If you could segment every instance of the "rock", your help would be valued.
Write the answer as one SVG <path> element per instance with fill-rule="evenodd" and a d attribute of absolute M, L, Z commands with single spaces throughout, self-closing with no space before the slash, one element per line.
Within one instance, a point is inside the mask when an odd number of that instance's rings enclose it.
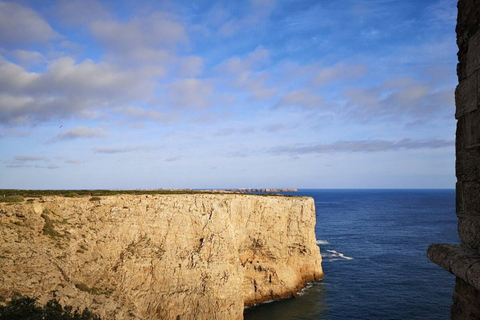
<path fill-rule="evenodd" d="M 82 308 L 87 307 L 105 319 L 242 319 L 244 307 L 270 300 L 293 296 L 308 282 L 322 279 L 321 257 L 314 235 L 315 219 L 314 203 L 312 198 L 229 194 L 174 194 L 170 195 L 121 195 L 102 197 L 96 201 L 84 198 L 45 197 L 28 203 L 0 204 L 0 219 L 1 227 L 0 250 L 0 298 L 8 298 L 17 293 L 38 298 L 41 303 L 55 297 L 63 304 Z"/>

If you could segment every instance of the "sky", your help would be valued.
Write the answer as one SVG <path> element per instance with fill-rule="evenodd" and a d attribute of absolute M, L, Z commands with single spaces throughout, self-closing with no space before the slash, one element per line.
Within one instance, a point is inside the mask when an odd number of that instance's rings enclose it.
<path fill-rule="evenodd" d="M 454 90 L 458 80 L 456 76 L 457 50 L 455 36 L 456 0 L 335 0 L 167 1 L 21 0 L 0 2 L 0 188 L 46 189 L 251 188 L 455 188 L 455 150 Z"/>

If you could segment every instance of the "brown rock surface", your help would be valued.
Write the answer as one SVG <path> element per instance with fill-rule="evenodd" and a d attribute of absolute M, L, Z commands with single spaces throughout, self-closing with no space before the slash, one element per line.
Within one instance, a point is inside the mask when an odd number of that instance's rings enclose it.
<path fill-rule="evenodd" d="M 0 203 L 0 297 L 7 298 L 16 293 L 39 298 L 39 302 L 45 302 L 55 296 L 61 303 L 81 307 L 87 307 L 105 319 L 242 319 L 244 307 L 269 300 L 292 296 L 308 282 L 320 279 L 323 275 L 320 254 L 314 235 L 315 219 L 314 203 L 312 198 L 224 194 L 181 194 L 175 195 L 120 195 L 103 197 L 95 201 L 84 198 L 45 197 L 20 203 Z"/>

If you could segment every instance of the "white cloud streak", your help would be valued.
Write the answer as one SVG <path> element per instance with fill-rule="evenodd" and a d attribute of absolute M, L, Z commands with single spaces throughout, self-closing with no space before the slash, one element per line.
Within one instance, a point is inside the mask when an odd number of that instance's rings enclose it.
<path fill-rule="evenodd" d="M 31 162 L 44 161 L 48 160 L 44 157 L 33 156 L 27 155 L 20 155 L 22 156 L 17 156 L 13 159 L 17 162 Z"/>
<path fill-rule="evenodd" d="M 397 141 L 392 141 L 377 139 L 375 140 L 338 141 L 328 144 L 320 144 L 304 146 L 281 146 L 270 149 L 270 152 L 274 154 L 287 154 L 296 155 L 318 153 L 316 154 L 333 153 L 367 152 L 367 153 L 403 150 L 420 149 L 427 149 L 450 148 L 454 146 L 454 140 L 429 139 L 421 140 L 404 139 Z"/>
<path fill-rule="evenodd" d="M 138 146 L 128 146 L 124 147 L 94 147 L 92 150 L 96 153 L 111 154 L 126 153 L 136 151 L 146 150 L 149 148 Z"/>
<path fill-rule="evenodd" d="M 104 137 L 108 135 L 107 132 L 102 129 L 98 128 L 91 128 L 83 126 L 79 126 L 69 130 L 66 130 L 58 135 L 57 136 L 54 140 L 56 141 L 67 140 L 71 140 L 81 138 L 95 138 Z"/>
<path fill-rule="evenodd" d="M 319 109 L 326 105 L 325 104 L 321 96 L 317 94 L 313 93 L 307 89 L 301 89 L 286 93 L 272 108 L 295 107 L 301 108 L 306 110 L 313 109 Z"/>

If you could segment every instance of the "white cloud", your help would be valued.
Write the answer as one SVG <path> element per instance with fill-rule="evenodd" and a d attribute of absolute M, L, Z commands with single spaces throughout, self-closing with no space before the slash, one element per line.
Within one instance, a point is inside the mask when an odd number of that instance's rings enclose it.
<path fill-rule="evenodd" d="M 230 58 L 223 62 L 217 67 L 218 71 L 222 73 L 226 73 L 236 75 L 242 75 L 245 73 L 251 73 L 253 69 L 255 69 L 263 66 L 269 62 L 270 56 L 269 51 L 266 49 L 261 47 L 257 47 L 254 51 L 250 53 L 243 58 L 237 56 Z"/>
<path fill-rule="evenodd" d="M 147 79 L 142 79 L 142 75 L 135 76 L 134 72 L 129 72 L 121 70 L 112 64 L 102 63 L 97 64 L 90 60 L 86 60 L 77 65 L 74 60 L 66 57 L 58 59 L 48 66 L 45 76 L 46 86 L 38 85 L 43 90 L 47 89 L 63 93 L 68 93 L 70 96 L 75 95 L 81 96 L 85 95 L 97 97 L 108 97 L 123 92 L 122 96 L 136 96 L 144 91 L 141 84 L 138 83 L 139 79 L 144 81 Z"/>
<path fill-rule="evenodd" d="M 276 132 L 280 132 L 285 130 L 290 129 L 290 127 L 280 123 L 276 123 L 276 124 L 269 125 L 263 130 L 267 130 L 265 131 L 273 133 Z"/>
<path fill-rule="evenodd" d="M 178 72 L 180 76 L 193 77 L 195 77 L 201 75 L 203 71 L 204 63 L 203 59 L 201 57 L 195 56 L 189 56 L 179 60 L 180 67 Z"/>
<path fill-rule="evenodd" d="M 18 164 L 7 164 L 6 167 L 9 168 L 30 168 L 31 166 L 32 165 Z"/>
<path fill-rule="evenodd" d="M 28 72 L 21 67 L 5 60 L 0 61 L 0 123 L 6 124 L 25 123 L 35 123 L 41 121 L 48 121 L 53 118 L 88 117 L 96 114 L 96 110 L 106 108 L 119 107 L 134 99 L 140 101 L 151 95 L 155 85 L 150 74 L 144 74 L 130 70 L 121 70 L 112 64 L 104 63 L 95 63 L 89 59 L 77 64 L 72 58 L 65 57 L 56 60 L 49 64 L 44 73 Z"/>
<path fill-rule="evenodd" d="M 9 62 L 1 56 L 0 59 L 0 92 L 15 93 L 19 92 L 24 88 L 32 84 L 36 80 L 41 76 L 36 73 L 30 72 L 32 73 L 27 72 L 21 67 L 15 64 Z"/>
<path fill-rule="evenodd" d="M 359 121 L 366 122 L 374 120 L 393 120 L 398 121 L 403 118 L 414 120 L 423 119 L 434 119 L 435 115 L 451 113 L 453 116 L 454 108 L 454 88 L 436 88 L 428 83 L 419 82 L 408 78 L 394 78 L 384 82 L 379 86 L 364 89 L 357 87 L 346 89 L 343 96 L 347 99 L 346 110 L 351 118 Z"/>
<path fill-rule="evenodd" d="M 323 101 L 321 96 L 317 94 L 313 93 L 306 89 L 301 89 L 286 93 L 274 106 L 274 108 L 291 107 L 295 107 L 304 109 L 308 110 L 309 109 L 317 109 L 325 107 L 327 105 Z"/>
<path fill-rule="evenodd" d="M 108 8 L 106 8 L 104 4 L 97 0 L 60 0 L 57 5 L 56 10 L 57 15 L 61 20 L 64 24 L 80 27 L 87 25 L 95 21 L 107 20 L 112 18 Z"/>
<path fill-rule="evenodd" d="M 35 11 L 30 8 L 25 7 L 19 4 L 10 2 L 0 2 L 0 41 L 3 45 L 8 44 L 22 45 L 34 42 L 45 42 L 53 39 L 59 36 L 51 27 L 48 22 Z"/>
<path fill-rule="evenodd" d="M 263 0 L 254 0 L 250 1 L 250 5 L 242 16 L 240 18 L 238 13 L 235 15 L 231 15 L 228 20 L 223 23 L 217 30 L 217 32 L 220 36 L 227 37 L 232 37 L 240 32 L 251 31 L 256 29 L 258 32 L 258 28 L 265 25 L 265 21 L 267 21 L 276 4 L 275 1 Z M 223 12 L 216 9 L 216 14 L 222 14 Z"/>
<path fill-rule="evenodd" d="M 153 121 L 151 120 L 158 121 L 167 121 L 172 120 L 175 116 L 171 114 L 163 113 L 153 110 L 146 109 L 139 107 L 128 106 L 126 107 L 116 108 L 115 111 L 123 114 L 130 120 Z"/>
<path fill-rule="evenodd" d="M 95 153 L 114 154 L 121 153 L 125 153 L 142 150 L 147 150 L 147 148 L 143 147 L 139 147 L 128 146 L 124 147 L 94 147 L 93 150 Z"/>
<path fill-rule="evenodd" d="M 84 161 L 77 159 L 69 159 L 65 160 L 65 163 L 72 164 L 76 164 L 81 163 Z"/>
<path fill-rule="evenodd" d="M 221 78 L 224 84 L 227 77 L 227 83 L 229 83 L 236 88 L 244 90 L 251 94 L 254 99 L 262 99 L 270 97 L 276 93 L 276 89 L 271 87 L 267 86 L 267 82 L 270 78 L 270 74 L 265 71 L 260 71 L 269 63 L 270 59 L 269 51 L 261 47 L 258 47 L 252 52 L 242 58 L 237 56 L 228 59 L 219 64 L 216 69 L 217 73 Z"/>
<path fill-rule="evenodd" d="M 13 52 L 13 56 L 18 60 L 19 64 L 27 68 L 33 66 L 46 63 L 47 61 L 46 57 L 44 55 L 37 51 L 19 50 L 14 50 Z"/>
<path fill-rule="evenodd" d="M 187 78 L 176 81 L 170 85 L 170 98 L 176 106 L 184 108 L 202 109 L 211 106 L 213 102 L 212 99 L 213 87 L 207 80 L 191 78 Z"/>
<path fill-rule="evenodd" d="M 14 160 L 17 162 L 33 162 L 42 161 L 46 161 L 46 158 L 44 157 L 33 156 L 27 155 L 22 155 L 20 156 L 16 156 Z"/>
<path fill-rule="evenodd" d="M 452 25 L 455 23 L 457 16 L 457 11 L 455 7 L 456 2 L 449 0 L 442 0 L 435 2 L 429 6 L 427 11 L 430 15 L 430 23 L 433 23 L 441 25 Z"/>
<path fill-rule="evenodd" d="M 315 74 L 312 78 L 312 84 L 317 87 L 334 84 L 341 82 L 352 81 L 357 79 L 364 75 L 366 71 L 366 65 L 347 65 L 343 62 L 339 62 L 335 66 L 323 68 Z"/>
<path fill-rule="evenodd" d="M 91 128 L 83 126 L 79 126 L 72 129 L 68 130 L 67 130 L 59 134 L 54 140 L 69 140 L 81 138 L 96 138 L 103 137 L 107 135 L 107 132 L 102 129 L 98 128 Z"/>
<path fill-rule="evenodd" d="M 170 55 L 176 48 L 180 44 L 188 43 L 188 37 L 184 27 L 174 15 L 162 12 L 155 12 L 147 16 L 136 17 L 129 21 L 122 23 L 114 20 L 104 21 L 96 21 L 91 24 L 91 32 L 103 45 L 107 53 L 108 59 L 119 60 L 131 64 L 143 62 L 162 63 L 168 63 L 170 59 L 174 59 Z"/>

